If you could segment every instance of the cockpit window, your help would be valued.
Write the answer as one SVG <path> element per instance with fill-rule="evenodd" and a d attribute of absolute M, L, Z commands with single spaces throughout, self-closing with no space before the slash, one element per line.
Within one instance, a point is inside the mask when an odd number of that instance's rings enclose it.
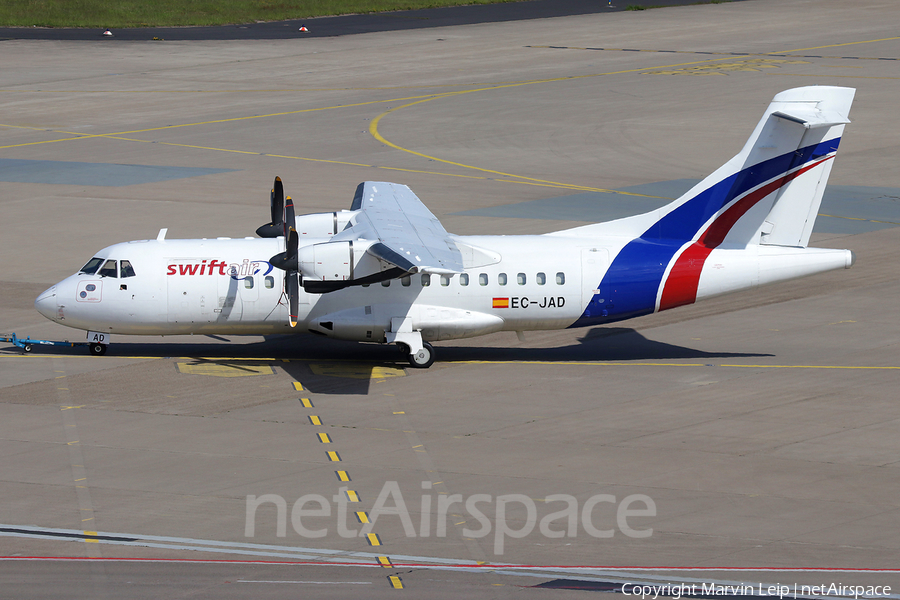
<path fill-rule="evenodd" d="M 118 276 L 116 261 L 111 259 L 107 260 L 97 273 L 100 277 L 110 277 L 117 278 Z"/>
<path fill-rule="evenodd" d="M 93 257 L 84 265 L 80 271 L 81 273 L 90 274 L 94 274 L 103 262 L 104 259 L 97 257 Z"/>
<path fill-rule="evenodd" d="M 126 260 L 122 260 L 120 263 L 120 278 L 134 277 L 135 273 L 130 261 Z"/>

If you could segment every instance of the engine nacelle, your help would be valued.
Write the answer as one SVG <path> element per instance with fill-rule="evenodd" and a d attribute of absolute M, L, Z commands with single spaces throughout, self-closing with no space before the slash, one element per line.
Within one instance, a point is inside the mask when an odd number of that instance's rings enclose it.
<path fill-rule="evenodd" d="M 319 243 L 305 246 L 298 248 L 298 258 L 299 268 L 304 278 L 322 281 L 345 281 L 353 278 L 354 268 L 353 243 L 348 241 Z"/>
<path fill-rule="evenodd" d="M 348 211 L 344 210 L 339 212 L 319 213 L 302 215 L 295 217 L 295 228 L 301 238 L 305 237 L 318 238 L 329 238 L 343 230 L 358 211 Z"/>

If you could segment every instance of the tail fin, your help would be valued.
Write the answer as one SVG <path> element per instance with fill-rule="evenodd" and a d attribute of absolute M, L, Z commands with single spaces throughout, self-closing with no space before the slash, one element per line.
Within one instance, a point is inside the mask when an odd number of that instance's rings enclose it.
<path fill-rule="evenodd" d="M 802 149 L 812 147 L 827 155 L 820 159 L 813 159 L 804 167 L 799 167 L 794 178 L 780 189 L 772 200 L 772 206 L 759 228 L 759 239 L 754 235 L 749 242 L 759 240 L 759 244 L 806 247 L 820 206 L 825 187 L 833 165 L 833 159 L 844 129 L 855 92 L 853 88 L 823 87 L 807 87 L 788 91 L 776 96 L 771 105 L 784 105 L 771 115 L 786 123 L 794 124 L 793 129 L 801 128 L 802 135 L 798 148 Z"/>
<path fill-rule="evenodd" d="M 852 88 L 812 86 L 787 90 L 776 95 L 743 148 L 738 154 L 675 201 L 649 213 L 555 233 L 559 235 L 590 236 L 609 234 L 631 236 L 650 242 L 661 240 L 686 242 L 693 241 L 705 247 L 745 247 L 751 244 L 806 246 L 831 168 L 855 92 Z"/>
<path fill-rule="evenodd" d="M 558 232 L 549 235 L 622 241 L 600 285 L 601 294 L 596 294 L 575 326 L 619 320 L 692 303 L 697 299 L 701 274 L 707 259 L 716 248 L 761 250 L 775 246 L 806 247 L 809 238 L 855 92 L 852 88 L 816 86 L 788 90 L 776 95 L 740 153 L 675 201 L 650 213 Z M 737 287 L 746 287 L 756 281 L 751 279 Z"/>
<path fill-rule="evenodd" d="M 851 88 L 823 87 L 805 87 L 786 91 L 776 95 L 741 152 L 673 204 L 673 208 L 695 204 L 698 197 L 707 199 L 706 205 L 693 211 L 703 223 L 693 222 L 697 227 L 695 240 L 707 247 L 745 247 L 751 244 L 806 246 L 810 235 L 845 124 L 855 91 Z"/>

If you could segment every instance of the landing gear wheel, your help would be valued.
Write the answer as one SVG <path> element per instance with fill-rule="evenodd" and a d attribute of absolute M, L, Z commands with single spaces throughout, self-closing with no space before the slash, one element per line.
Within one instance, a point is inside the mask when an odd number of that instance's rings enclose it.
<path fill-rule="evenodd" d="M 410 365 L 415 368 L 427 368 L 431 366 L 435 359 L 435 352 L 433 346 L 427 342 L 423 342 L 423 347 L 416 354 L 408 354 Z"/>
<path fill-rule="evenodd" d="M 91 343 L 89 347 L 90 354 L 96 356 L 101 356 L 105 354 L 107 350 L 107 344 Z"/>
<path fill-rule="evenodd" d="M 31 344 L 25 344 L 22 349 L 25 353 L 29 353 L 32 351 L 32 347 Z"/>

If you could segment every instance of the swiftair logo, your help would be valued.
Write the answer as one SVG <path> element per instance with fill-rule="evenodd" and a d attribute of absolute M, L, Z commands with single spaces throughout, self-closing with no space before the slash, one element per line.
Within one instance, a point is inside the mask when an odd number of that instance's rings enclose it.
<path fill-rule="evenodd" d="M 167 265 L 167 276 L 195 276 L 214 275 L 229 276 L 238 280 L 261 273 L 263 265 L 267 267 L 261 275 L 268 275 L 274 267 L 267 261 L 253 261 L 245 259 L 240 263 L 227 263 L 218 259 L 203 259 L 199 261 L 177 261 Z"/>

